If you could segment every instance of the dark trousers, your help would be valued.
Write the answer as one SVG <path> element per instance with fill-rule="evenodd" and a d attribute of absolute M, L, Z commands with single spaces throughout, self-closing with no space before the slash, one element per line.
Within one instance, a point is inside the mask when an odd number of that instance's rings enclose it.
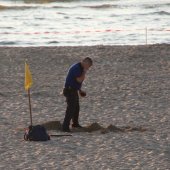
<path fill-rule="evenodd" d="M 73 89 L 69 89 L 65 88 L 63 92 L 65 97 L 66 97 L 67 106 L 65 116 L 63 123 L 63 128 L 64 130 L 68 130 L 69 128 L 70 122 L 72 119 L 73 125 L 77 125 L 79 124 L 78 120 L 79 116 L 79 109 L 80 111 L 79 100 L 78 91 Z"/>

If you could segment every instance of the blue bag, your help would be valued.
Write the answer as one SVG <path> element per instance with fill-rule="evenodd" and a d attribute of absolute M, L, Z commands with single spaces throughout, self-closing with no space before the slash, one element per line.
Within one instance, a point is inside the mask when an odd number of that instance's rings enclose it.
<path fill-rule="evenodd" d="M 50 137 L 47 133 L 45 127 L 44 127 L 40 125 L 35 125 L 37 126 L 29 126 L 29 127 L 26 131 L 24 135 L 24 139 L 27 141 L 45 141 L 50 140 Z"/>

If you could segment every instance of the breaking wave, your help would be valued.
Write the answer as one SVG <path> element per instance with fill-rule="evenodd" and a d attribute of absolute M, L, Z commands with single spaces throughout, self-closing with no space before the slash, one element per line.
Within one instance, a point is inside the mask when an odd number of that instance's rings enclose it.
<path fill-rule="evenodd" d="M 153 12 L 152 14 L 165 15 L 170 15 L 170 12 L 164 11 L 160 11 L 158 12 Z"/>
<path fill-rule="evenodd" d="M 0 5 L 0 11 L 5 10 L 22 10 L 31 9 L 35 8 L 35 9 L 39 7 L 35 6 L 30 6 L 24 5 L 26 6 L 21 5 L 23 6 L 17 5 L 15 6 L 11 5 L 13 6 Z"/>
<path fill-rule="evenodd" d="M 104 4 L 100 5 L 95 5 L 85 6 L 81 6 L 83 7 L 95 9 L 103 9 L 112 8 L 116 8 L 120 7 L 117 5 L 107 4 Z"/>

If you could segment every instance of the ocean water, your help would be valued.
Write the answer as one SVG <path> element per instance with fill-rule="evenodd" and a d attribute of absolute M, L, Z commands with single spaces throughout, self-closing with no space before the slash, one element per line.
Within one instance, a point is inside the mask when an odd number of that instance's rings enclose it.
<path fill-rule="evenodd" d="M 0 0 L 0 46 L 72 46 L 76 45 L 80 46 L 85 45 L 130 45 L 145 44 L 170 43 L 170 0 L 62 0 Z"/>

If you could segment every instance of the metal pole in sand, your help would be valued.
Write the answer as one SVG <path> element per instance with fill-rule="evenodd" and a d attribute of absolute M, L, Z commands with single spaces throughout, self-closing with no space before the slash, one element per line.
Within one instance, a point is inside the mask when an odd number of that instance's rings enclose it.
<path fill-rule="evenodd" d="M 31 102 L 30 89 L 28 89 L 28 93 L 29 103 L 30 117 L 31 127 L 32 125 L 32 113 Z"/>
<path fill-rule="evenodd" d="M 147 46 L 147 26 L 145 29 L 145 34 L 146 44 Z"/>

